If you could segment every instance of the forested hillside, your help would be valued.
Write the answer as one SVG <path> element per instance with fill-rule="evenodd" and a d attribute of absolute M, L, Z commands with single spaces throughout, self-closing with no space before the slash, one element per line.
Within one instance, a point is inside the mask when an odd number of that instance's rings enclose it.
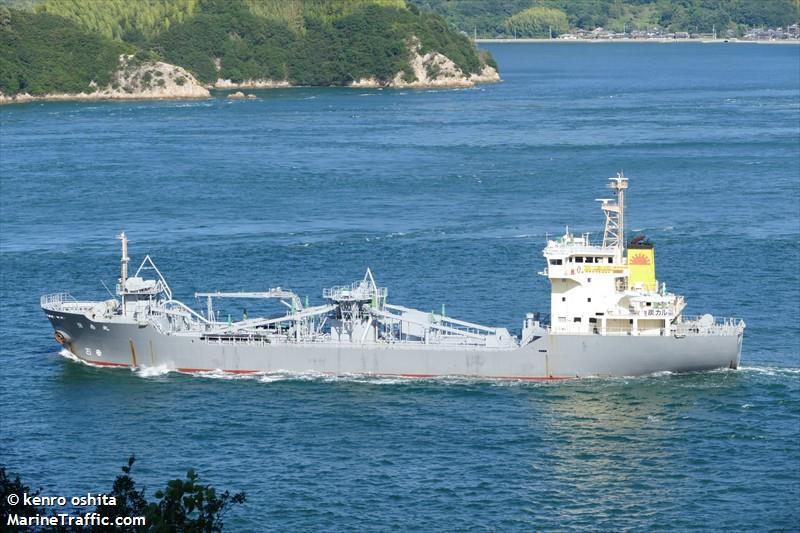
<path fill-rule="evenodd" d="M 36 10 L 70 18 L 86 28 L 110 38 L 140 42 L 154 37 L 163 31 L 190 18 L 198 12 L 215 11 L 231 11 L 243 7 L 252 14 L 288 27 L 294 31 L 303 33 L 306 17 L 328 22 L 352 13 L 365 6 L 376 5 L 401 9 L 406 8 L 404 0 L 264 0 L 218 1 L 212 3 L 202 0 L 104 0 L 100 1 L 70 0 L 12 0 L 16 2 L 26 2 L 29 7 Z"/>
<path fill-rule="evenodd" d="M 449 29 L 443 19 L 436 15 L 424 16 L 412 9 L 361 2 L 357 8 L 308 10 L 304 16 L 290 25 L 278 18 L 257 16 L 244 3 L 226 2 L 207 5 L 202 13 L 160 34 L 151 44 L 152 48 L 167 60 L 187 68 L 202 81 L 210 82 L 217 78 L 229 79 L 235 82 L 250 79 L 288 79 L 291 83 L 305 85 L 342 85 L 354 80 L 372 77 L 388 82 L 399 71 L 408 70 L 409 51 L 406 42 L 413 36 L 420 40 L 423 52 L 435 50 L 450 58 L 466 73 L 479 72 L 482 63 L 469 40 Z"/>
<path fill-rule="evenodd" d="M 135 53 L 152 61 L 161 60 L 184 68 L 207 85 L 223 79 L 235 84 L 248 80 L 276 80 L 295 85 L 343 85 L 366 79 L 389 84 L 400 72 L 407 83 L 420 76 L 411 66 L 412 57 L 435 52 L 450 59 L 464 79 L 481 71 L 485 64 L 495 65 L 488 54 L 479 54 L 468 38 L 453 30 L 441 16 L 418 9 L 402 0 L 170 0 L 108 0 L 89 2 L 78 0 L 5 0 L 6 7 L 0 6 L 1 91 L 7 95 L 22 92 L 34 94 L 86 90 L 91 83 L 101 85 L 107 83 L 118 64 L 120 53 Z M 18 10 L 7 6 L 20 6 L 28 9 Z"/>
<path fill-rule="evenodd" d="M 620 31 L 624 28 L 644 28 L 656 26 L 671 31 L 711 32 L 714 28 L 718 33 L 728 29 L 740 34 L 748 27 L 756 26 L 771 27 L 785 27 L 798 21 L 800 4 L 797 0 L 491 0 L 408 0 L 414 5 L 440 14 L 454 27 L 471 35 L 475 32 L 481 37 L 502 37 L 512 35 L 514 25 L 510 18 L 531 8 L 539 9 L 534 21 L 538 37 L 547 35 L 549 29 L 555 29 L 552 22 L 554 14 L 547 10 L 559 10 L 566 19 L 569 29 L 583 29 L 590 30 L 600 27 Z"/>
<path fill-rule="evenodd" d="M 36 95 L 54 92 L 77 92 L 88 91 L 92 82 L 98 85 L 107 85 L 119 62 L 119 55 L 130 48 L 123 43 L 105 38 L 98 34 L 89 33 L 68 19 L 43 13 L 37 14 L 0 7 L 0 92 L 6 94 L 27 93 Z"/>

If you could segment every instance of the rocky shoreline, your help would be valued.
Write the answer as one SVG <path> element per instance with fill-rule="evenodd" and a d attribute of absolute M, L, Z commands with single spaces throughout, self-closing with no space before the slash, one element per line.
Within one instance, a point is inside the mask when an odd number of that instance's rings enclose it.
<path fill-rule="evenodd" d="M 119 100 L 176 99 L 201 99 L 211 97 L 210 92 L 198 82 L 195 77 L 182 68 L 171 64 L 155 61 L 140 62 L 135 60 L 134 56 L 124 55 L 120 57 L 120 67 L 109 84 L 103 88 L 93 85 L 94 92 L 68 93 L 52 93 L 41 95 L 32 95 L 24 93 L 9 96 L 0 92 L 0 104 L 26 103 L 40 101 L 74 101 Z"/>
<path fill-rule="evenodd" d="M 404 72 L 398 72 L 390 81 L 382 81 L 373 77 L 358 79 L 344 86 L 356 88 L 415 88 L 419 89 L 434 88 L 463 88 L 485 83 L 496 83 L 502 81 L 497 70 L 486 64 L 479 73 L 466 74 L 449 58 L 439 52 L 430 52 L 423 55 L 420 51 L 420 45 L 418 41 L 410 46 L 411 57 L 410 64 L 413 74 L 413 81 L 407 81 Z M 289 88 L 302 86 L 292 85 L 288 80 L 252 79 L 237 83 L 230 80 L 218 78 L 214 84 L 205 86 L 210 89 L 229 90 L 254 89 Z"/>
<path fill-rule="evenodd" d="M 0 91 L 0 105 L 44 101 L 146 100 L 167 99 L 204 99 L 212 97 L 210 90 L 268 89 L 302 87 L 285 80 L 245 80 L 241 82 L 233 82 L 228 79 L 217 79 L 213 84 L 203 85 L 191 74 L 179 66 L 161 62 L 138 62 L 131 56 L 120 56 L 120 67 L 110 84 L 92 92 L 70 93 L 52 93 L 41 95 L 19 94 L 6 96 Z M 500 82 L 501 78 L 495 68 L 485 64 L 480 73 L 465 74 L 452 60 L 437 51 L 421 54 L 416 43 L 411 49 L 412 54 L 410 64 L 413 74 L 413 81 L 407 81 L 405 72 L 398 72 L 393 79 L 386 82 L 373 78 L 364 78 L 352 82 L 344 87 L 363 88 L 408 88 L 415 89 L 438 88 L 468 88 L 479 84 Z"/>
<path fill-rule="evenodd" d="M 403 72 L 398 72 L 390 82 L 384 83 L 374 78 L 367 78 L 354 81 L 349 86 L 359 88 L 447 88 L 456 88 L 471 87 L 483 83 L 496 83 L 502 81 L 496 69 L 488 65 L 484 65 L 480 73 L 465 74 L 451 59 L 438 52 L 430 52 L 423 55 L 420 51 L 420 45 L 417 41 L 410 48 L 411 55 L 410 64 L 414 77 L 413 81 L 407 81 Z"/>

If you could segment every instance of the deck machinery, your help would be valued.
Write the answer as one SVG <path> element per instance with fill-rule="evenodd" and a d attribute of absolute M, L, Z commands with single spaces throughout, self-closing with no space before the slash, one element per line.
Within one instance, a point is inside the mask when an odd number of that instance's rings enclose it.
<path fill-rule="evenodd" d="M 56 338 L 71 354 L 93 365 L 130 367 L 161 366 L 180 371 L 274 372 L 307 372 L 421 376 L 457 375 L 520 379 L 552 379 L 591 376 L 628 376 L 663 371 L 686 371 L 738 366 L 745 324 L 737 319 L 716 320 L 712 315 L 690 318 L 684 316 L 685 301 L 656 280 L 654 245 L 639 235 L 625 245 L 625 195 L 629 181 L 620 173 L 608 182 L 615 198 L 599 200 L 606 220 L 602 243 L 591 243 L 588 234 L 574 235 L 568 229 L 562 237 L 548 241 L 543 253 L 548 265 L 541 273 L 551 281 L 550 324 L 541 323 L 533 312 L 526 315 L 520 337 L 512 336 L 506 328 L 484 326 L 433 312 L 426 312 L 389 303 L 387 288 L 378 286 L 370 269 L 354 284 L 323 289 L 324 304 L 311 306 L 292 291 L 278 287 L 256 292 L 197 292 L 194 297 L 205 300 L 206 312 L 198 312 L 173 297 L 172 290 L 150 256 L 146 256 L 133 276 L 128 275 L 128 240 L 121 233 L 122 254 L 116 298 L 99 302 L 77 301 L 65 293 L 43 296 L 40 304 L 56 331 Z M 285 307 L 284 312 L 265 317 L 220 317 L 214 307 L 215 299 L 275 299 Z"/>

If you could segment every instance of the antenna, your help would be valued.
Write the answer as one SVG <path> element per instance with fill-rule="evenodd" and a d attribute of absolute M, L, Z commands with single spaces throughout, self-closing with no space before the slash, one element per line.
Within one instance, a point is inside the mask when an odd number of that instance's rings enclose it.
<path fill-rule="evenodd" d="M 111 298 L 116 300 L 115 296 L 113 295 L 103 280 L 101 279 L 100 281 L 103 286 L 107 292 L 111 297 Z"/>
<path fill-rule="evenodd" d="M 121 296 L 123 315 L 126 315 L 126 299 L 125 297 L 126 285 L 128 274 L 128 264 L 129 260 L 127 247 L 128 243 L 127 237 L 123 231 L 117 237 L 121 242 L 121 264 L 120 287 L 119 292 Z"/>
<path fill-rule="evenodd" d="M 617 248 L 620 259 L 625 245 L 624 224 L 625 191 L 628 187 L 628 180 L 624 176 L 623 172 L 619 172 L 615 177 L 609 179 L 608 187 L 614 191 L 615 197 L 615 201 L 608 199 L 599 199 L 602 202 L 601 207 L 606 217 L 603 241 L 603 247 L 608 247 Z"/>
<path fill-rule="evenodd" d="M 121 240 L 121 273 L 120 277 L 122 286 L 124 289 L 128 275 L 128 266 L 129 258 L 127 254 L 127 248 L 128 242 L 127 237 L 124 232 L 117 236 L 117 239 Z"/>

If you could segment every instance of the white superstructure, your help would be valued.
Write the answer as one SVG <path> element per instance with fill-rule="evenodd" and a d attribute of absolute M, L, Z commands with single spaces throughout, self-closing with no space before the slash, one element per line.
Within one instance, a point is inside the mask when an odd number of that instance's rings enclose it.
<path fill-rule="evenodd" d="M 615 199 L 599 199 L 606 219 L 602 243 L 591 243 L 588 233 L 577 236 L 567 230 L 562 237 L 549 241 L 543 253 L 549 265 L 542 273 L 551 281 L 551 332 L 556 334 L 643 335 L 668 335 L 672 324 L 679 320 L 685 304 L 682 297 L 667 292 L 665 284 L 659 284 L 655 277 L 654 250 L 653 245 L 638 237 L 628 246 L 626 255 L 624 223 L 625 202 L 624 197 L 629 182 L 621 173 L 610 179 L 609 187 L 614 191 Z"/>

